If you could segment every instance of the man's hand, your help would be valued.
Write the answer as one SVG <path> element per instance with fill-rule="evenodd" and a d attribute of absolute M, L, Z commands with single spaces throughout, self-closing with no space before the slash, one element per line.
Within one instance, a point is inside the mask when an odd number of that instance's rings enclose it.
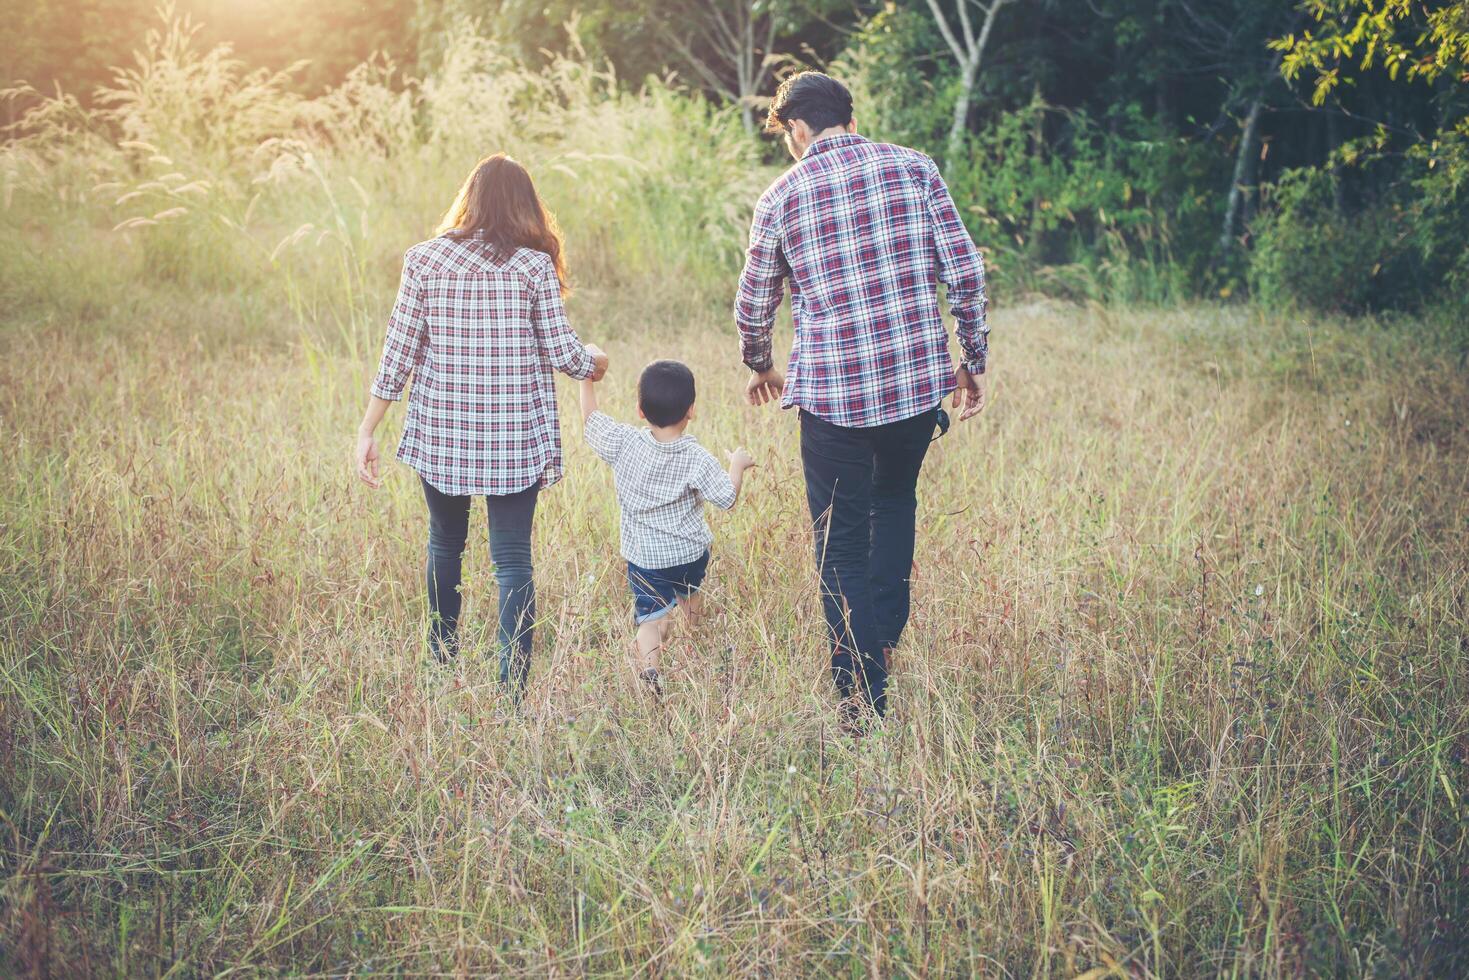
<path fill-rule="evenodd" d="M 984 375 L 971 375 L 967 369 L 961 366 L 955 372 L 956 389 L 954 393 L 953 404 L 954 409 L 959 412 L 958 421 L 964 421 L 980 413 L 986 405 L 986 384 Z"/>
<path fill-rule="evenodd" d="M 379 453 L 375 438 L 372 434 L 364 433 L 359 433 L 355 455 L 356 470 L 360 479 L 375 490 L 381 486 L 381 481 L 379 473 Z"/>
<path fill-rule="evenodd" d="M 587 344 L 586 351 L 593 356 L 594 364 L 594 370 L 588 381 L 598 382 L 604 377 L 609 365 L 609 357 L 601 348 L 594 344 Z"/>
<path fill-rule="evenodd" d="M 783 392 L 784 378 L 781 372 L 772 367 L 764 371 L 752 373 L 746 387 L 746 399 L 749 404 L 759 406 L 780 398 Z"/>
<path fill-rule="evenodd" d="M 742 446 L 727 454 L 731 470 L 743 471 L 758 465 L 750 454 Z"/>

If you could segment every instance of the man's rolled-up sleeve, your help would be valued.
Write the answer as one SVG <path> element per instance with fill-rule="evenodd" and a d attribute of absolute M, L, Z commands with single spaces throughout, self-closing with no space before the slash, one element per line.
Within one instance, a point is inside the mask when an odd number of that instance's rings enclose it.
<path fill-rule="evenodd" d="M 972 374 L 984 374 L 988 351 L 987 295 L 983 258 L 964 225 L 948 189 L 936 165 L 930 159 L 927 164 L 930 215 L 933 225 L 938 277 L 946 284 L 949 308 L 956 321 L 956 333 L 967 370 Z"/>
<path fill-rule="evenodd" d="M 739 327 L 742 362 L 756 372 L 769 370 L 773 365 L 771 348 L 773 324 L 784 295 L 784 284 L 790 270 L 780 244 L 779 228 L 773 214 L 774 209 L 768 199 L 763 198 L 757 206 L 751 230 L 745 265 L 740 278 L 733 314 Z"/>

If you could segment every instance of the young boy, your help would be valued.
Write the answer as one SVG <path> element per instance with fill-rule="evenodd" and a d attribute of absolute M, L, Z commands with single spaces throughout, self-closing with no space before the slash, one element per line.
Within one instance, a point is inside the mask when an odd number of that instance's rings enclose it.
<path fill-rule="evenodd" d="M 638 381 L 638 414 L 650 427 L 640 429 L 618 422 L 598 410 L 595 382 L 585 379 L 580 386 L 586 440 L 603 460 L 612 465 L 621 513 L 621 548 L 634 601 L 638 674 L 656 696 L 662 694 L 657 657 L 666 637 L 670 613 L 683 606 L 691 623 L 697 623 L 702 608 L 698 592 L 707 570 L 713 534 L 703 516 L 702 503 L 706 500 L 728 511 L 736 504 L 745 471 L 757 464 L 742 447 L 729 454 L 728 472 L 685 430 L 694 416 L 695 380 L 687 365 L 673 360 L 656 360 L 644 369 Z"/>

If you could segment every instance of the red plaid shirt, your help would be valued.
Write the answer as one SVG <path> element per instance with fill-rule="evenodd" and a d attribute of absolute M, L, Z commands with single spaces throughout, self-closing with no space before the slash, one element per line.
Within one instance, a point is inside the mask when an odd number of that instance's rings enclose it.
<path fill-rule="evenodd" d="M 987 349 L 986 296 L 982 258 L 970 238 L 934 161 L 916 151 L 845 133 L 820 140 L 765 192 L 757 205 L 735 306 L 744 363 L 757 372 L 772 367 L 771 329 L 789 279 L 795 339 L 787 370 L 782 406 L 798 406 L 836 425 L 867 428 L 908 418 L 934 407 L 955 387 L 946 331 L 941 317 L 936 281 L 944 281 L 965 365 L 974 375 L 984 372 Z"/>
<path fill-rule="evenodd" d="M 405 254 L 401 281 L 372 394 L 397 401 L 410 375 L 415 376 L 397 456 L 443 493 L 454 495 L 507 495 L 538 484 L 548 487 L 562 476 L 562 459 L 553 368 L 578 379 L 592 375 L 594 361 L 567 321 L 554 264 L 546 254 L 523 248 L 501 261 L 484 239 L 473 235 L 462 238 L 443 236 L 413 246 Z"/>

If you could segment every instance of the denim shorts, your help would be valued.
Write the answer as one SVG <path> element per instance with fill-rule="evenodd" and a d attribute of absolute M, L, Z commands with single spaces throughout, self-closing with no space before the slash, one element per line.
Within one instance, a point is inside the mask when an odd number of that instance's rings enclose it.
<path fill-rule="evenodd" d="M 698 591 L 705 577 L 711 553 L 707 550 L 702 556 L 689 563 L 661 569 L 646 569 L 629 562 L 627 570 L 629 586 L 634 598 L 634 621 L 639 625 L 662 618 L 674 610 L 679 598 L 686 597 Z"/>

